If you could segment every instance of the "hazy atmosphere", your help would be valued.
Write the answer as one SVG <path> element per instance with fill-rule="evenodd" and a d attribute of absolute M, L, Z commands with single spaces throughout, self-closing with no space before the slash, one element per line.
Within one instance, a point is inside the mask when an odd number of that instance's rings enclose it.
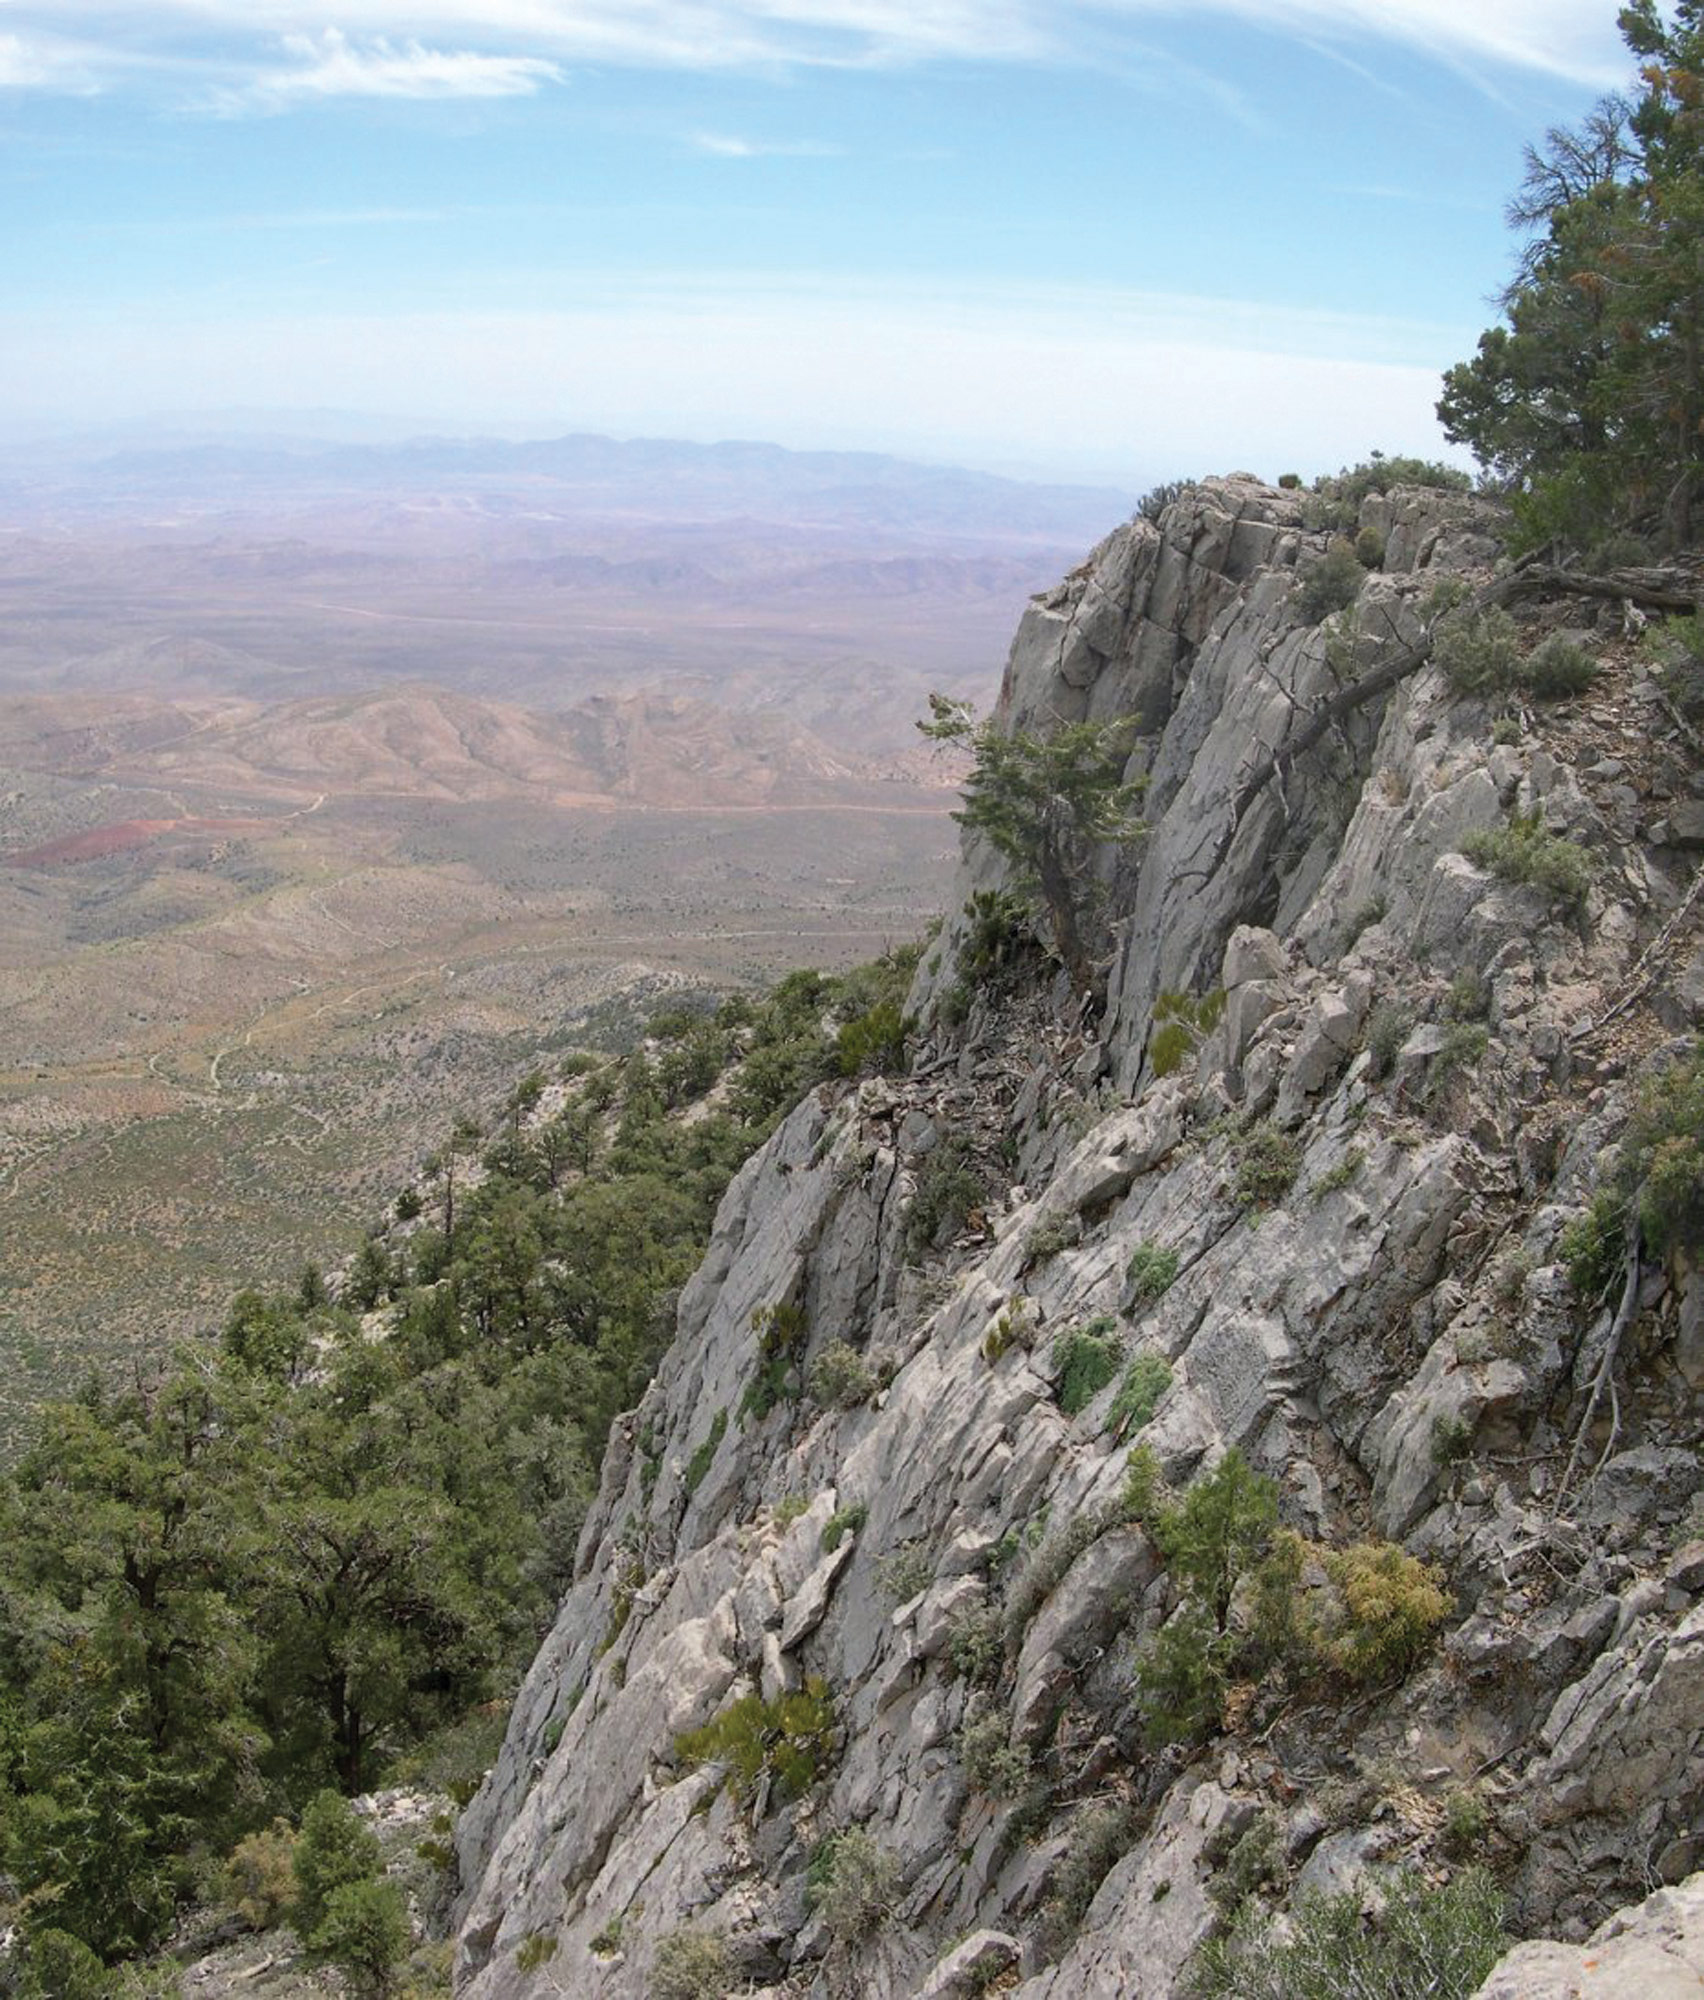
<path fill-rule="evenodd" d="M 8 291 L 0 322 L 0 419 L 13 434 L 171 416 L 255 422 L 257 413 L 341 413 L 399 428 L 549 434 L 566 428 L 890 449 L 1004 469 L 1135 482 L 1246 463 L 1313 474 L 1371 449 L 1436 449 L 1436 373 L 1468 349 L 1506 265 L 1502 202 L 1519 175 L 1521 144 L 1625 74 L 1611 9 L 1586 0 L 1233 0 L 1184 6 L 1121 0 L 444 0 L 406 7 L 387 0 L 11 0 L 0 12 L 0 162 Z"/>

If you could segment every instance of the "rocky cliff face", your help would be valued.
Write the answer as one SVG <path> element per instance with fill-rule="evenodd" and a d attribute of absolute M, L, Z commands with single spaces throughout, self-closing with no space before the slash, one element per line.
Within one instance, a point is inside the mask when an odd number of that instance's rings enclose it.
<path fill-rule="evenodd" d="M 1105 1012 L 1089 1016 L 1041 973 L 999 992 L 964 982 L 965 920 L 950 921 L 913 997 L 931 1027 L 910 1076 L 822 1090 L 803 1103 L 732 1187 L 660 1375 L 613 1439 L 569 1596 L 519 1695 L 502 1758 L 462 1821 L 458 1990 L 481 1999 L 762 1988 L 790 1994 L 1168 1996 L 1236 1893 L 1238 1868 L 1264 1897 L 1352 1883 L 1369 1865 L 1498 1863 L 1518 1932 L 1583 1936 L 1619 1903 L 1704 1861 L 1704 1552 L 1696 1503 L 1704 1305 L 1683 1268 L 1654 1268 L 1584 1450 L 1564 1482 L 1612 1316 L 1577 1299 L 1557 1256 L 1648 1065 L 1691 1021 L 1701 982 L 1684 922 L 1644 956 L 1693 877 L 1690 751 L 1630 648 L 1598 635 L 1605 673 L 1588 696 L 1501 730 L 1428 667 L 1354 714 L 1231 825 L 1239 779 L 1382 645 L 1414 637 L 1428 592 L 1494 553 L 1477 502 L 1407 490 L 1366 504 L 1387 552 L 1352 613 L 1309 625 L 1293 602 L 1297 571 L 1321 551 L 1295 496 L 1233 478 L 1119 530 L 1023 620 L 1001 698 L 1012 727 L 1137 714 L 1151 830 L 1140 850 L 1103 857 L 1116 951 Z M 1295 1590 L 1312 1590 L 1327 1552 L 1380 1539 L 1439 1567 L 1450 1609 L 1406 1679 L 1232 1691 L 1206 1744 L 1156 1748 L 1141 1724 L 1135 1666 L 1176 1609 L 1179 1587 L 1124 1490 L 1138 1438 L 1177 1492 L 1235 1447 L 1279 1488 L 1281 1517 L 1311 1551 Z M 1594 859 L 1583 908 L 1493 877 L 1459 851 L 1465 835 L 1535 810 Z M 1156 1077 L 1151 1039 L 1160 994 L 1225 994 L 1190 1017 L 1185 1059 Z M 809 1894 L 846 1830 L 865 1829 L 866 1908 Z M 709 1953 L 703 1988 L 668 1985 L 683 1934 Z M 676 1744 L 720 1715 L 736 1767 Z M 971 852 L 962 891 L 998 885 L 997 863 Z"/>

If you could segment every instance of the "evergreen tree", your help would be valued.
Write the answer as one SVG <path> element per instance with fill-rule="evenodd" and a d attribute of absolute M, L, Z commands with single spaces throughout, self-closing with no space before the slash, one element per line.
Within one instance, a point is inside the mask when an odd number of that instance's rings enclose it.
<path fill-rule="evenodd" d="M 1689 543 L 1704 479 L 1704 93 L 1704 30 L 1696 0 L 1683 0 L 1666 24 L 1651 0 L 1637 0 L 1619 15 L 1623 38 L 1642 62 L 1639 91 L 1631 101 L 1607 98 L 1578 130 L 1552 131 L 1543 148 L 1530 150 L 1524 188 L 1510 208 L 1512 222 L 1535 233 L 1504 296 L 1505 322 L 1482 336 L 1475 358 L 1448 371 L 1438 412 L 1445 429 L 1511 485 L 1523 537 L 1530 546 L 1553 540 L 1587 546 L 1620 528 L 1633 527 L 1675 546 Z"/>

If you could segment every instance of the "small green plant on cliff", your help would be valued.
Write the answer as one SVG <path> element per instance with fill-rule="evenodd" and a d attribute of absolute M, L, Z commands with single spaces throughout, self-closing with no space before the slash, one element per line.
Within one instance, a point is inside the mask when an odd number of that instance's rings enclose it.
<path fill-rule="evenodd" d="M 1312 564 L 1294 590 L 1291 601 L 1304 624 L 1316 625 L 1335 612 L 1346 608 L 1354 602 L 1366 580 L 1366 571 L 1351 542 L 1338 537 L 1331 542 L 1325 555 Z"/>
<path fill-rule="evenodd" d="M 1077 1216 L 1056 1211 L 1042 1215 L 1029 1229 L 1024 1242 L 1023 1261 L 1025 1270 L 1047 1263 L 1081 1240 L 1081 1225 Z"/>
<path fill-rule="evenodd" d="M 842 1945 L 855 1945 L 869 1938 L 891 1914 L 901 1886 L 897 1859 L 865 1828 L 852 1828 L 819 1842 L 807 1870 L 806 1905 L 821 1915 L 832 1937 Z"/>
<path fill-rule="evenodd" d="M 1171 1385 L 1173 1371 L 1163 1357 L 1152 1350 L 1144 1350 L 1131 1362 L 1107 1413 L 1108 1428 L 1119 1438 L 1141 1429 L 1151 1420 L 1160 1401 Z"/>
<path fill-rule="evenodd" d="M 683 1489 L 688 1496 L 694 1494 L 708 1472 L 728 1427 L 728 1416 L 725 1408 L 718 1408 L 706 1436 L 692 1453 L 683 1475 Z"/>
<path fill-rule="evenodd" d="M 956 1137 L 943 1138 L 925 1157 L 917 1177 L 916 1187 L 907 1221 L 907 1250 L 914 1260 L 960 1230 L 988 1195 L 988 1183 L 966 1144 Z"/>
<path fill-rule="evenodd" d="M 1060 1335 L 1053 1348 L 1053 1360 L 1057 1375 L 1054 1392 L 1055 1400 L 1064 1415 L 1075 1418 L 1115 1376 L 1122 1357 L 1122 1345 L 1114 1335 L 1115 1321 L 1104 1316 Z"/>
<path fill-rule="evenodd" d="M 1438 621 L 1433 637 L 1433 661 L 1457 693 L 1472 695 L 1502 695 L 1515 685 L 1520 665 L 1519 629 L 1506 611 L 1494 607 L 1485 610 L 1457 609 Z"/>
<path fill-rule="evenodd" d="M 823 1553 L 831 1553 L 838 1548 L 848 1534 L 856 1534 L 865 1524 L 868 1514 L 868 1507 L 863 1502 L 855 1502 L 835 1511 L 825 1523 L 821 1533 L 820 1544 Z"/>
<path fill-rule="evenodd" d="M 537 1970 L 555 1956 L 560 1942 L 554 1933 L 546 1930 L 535 1930 L 528 1935 L 516 1949 L 515 1960 L 516 1969 L 524 1973 Z"/>
<path fill-rule="evenodd" d="M 993 1799 L 1013 1799 L 1019 1797 L 1030 1781 L 1032 1760 L 1028 1748 L 1010 1741 L 1008 1720 L 1002 1710 L 995 1708 L 972 1717 L 962 1726 L 957 1743 L 960 1762 L 971 1788 Z"/>
<path fill-rule="evenodd" d="M 835 1737 L 834 1707 L 826 1682 L 813 1675 L 799 1692 L 783 1693 L 770 1702 L 755 1693 L 742 1696 L 704 1727 L 676 1736 L 676 1757 L 690 1769 L 708 1763 L 726 1763 L 728 1784 L 743 1801 L 751 1798 L 761 1778 L 771 1780 L 783 1797 L 796 1798 L 809 1791 L 832 1756 Z"/>
<path fill-rule="evenodd" d="M 926 736 L 967 748 L 976 760 L 963 788 L 964 806 L 953 816 L 966 828 L 981 835 L 1012 869 L 1015 889 L 1034 899 L 1053 946 L 1077 991 L 1088 993 L 1096 987 L 1094 858 L 1098 849 L 1134 842 L 1144 830 L 1138 812 L 1143 785 L 1124 776 L 1133 734 L 1132 721 L 1063 724 L 1044 736 L 1023 731 L 1007 734 L 992 720 L 976 724 L 970 706 L 932 694 L 929 717 L 918 725 Z"/>
<path fill-rule="evenodd" d="M 760 1422 L 777 1404 L 797 1393 L 799 1360 L 808 1339 L 808 1323 L 801 1307 L 783 1300 L 754 1310 L 751 1324 L 758 1337 L 758 1368 L 742 1397 L 739 1414 Z"/>
<path fill-rule="evenodd" d="M 1382 1080 L 1392 1073 L 1401 1050 L 1415 1024 L 1412 1010 L 1399 1002 L 1381 1001 L 1374 1006 L 1369 1015 L 1365 1032 L 1365 1044 L 1370 1056 L 1369 1073 L 1374 1080 Z"/>
<path fill-rule="evenodd" d="M 1150 1242 L 1142 1242 L 1134 1249 L 1126 1268 L 1126 1278 L 1133 1302 L 1150 1303 L 1163 1297 L 1177 1277 L 1181 1259 L 1177 1250 L 1158 1246 Z"/>
<path fill-rule="evenodd" d="M 1458 468 L 1409 455 L 1374 452 L 1366 459 L 1333 475 L 1323 475 L 1314 481 L 1304 506 L 1305 525 L 1314 530 L 1331 529 L 1346 532 L 1356 527 L 1362 503 L 1372 495 L 1383 495 L 1400 485 L 1466 493 L 1472 485 L 1469 476 Z"/>
<path fill-rule="evenodd" d="M 1592 881 L 1592 861 L 1585 849 L 1565 837 L 1545 831 L 1541 808 L 1529 814 L 1515 814 L 1505 826 L 1472 831 L 1463 839 L 1461 850 L 1472 861 L 1505 881 L 1537 888 L 1554 901 L 1577 911 L 1584 903 Z"/>
<path fill-rule="evenodd" d="M 1056 1866 L 1041 1917 L 1042 1945 L 1050 1958 L 1061 1956 L 1077 1933 L 1100 1886 L 1120 1860 L 1132 1850 L 1144 1827 L 1144 1813 L 1133 1801 L 1119 1798 L 1086 1802 L 1074 1814 L 1068 1831 L 1065 1850 Z"/>
<path fill-rule="evenodd" d="M 721 1933 L 683 1928 L 661 1938 L 653 1957 L 646 2000 L 726 2000 L 733 1988 L 734 1968 L 726 1940 Z"/>
<path fill-rule="evenodd" d="M 988 1688 L 997 1684 L 1002 1672 L 1005 1654 L 1002 1617 L 997 1607 L 984 1604 L 960 1614 L 953 1622 L 947 1638 L 946 1659 L 951 1671 L 974 1687 Z"/>
<path fill-rule="evenodd" d="M 1502 1927 L 1502 1897 L 1487 1872 L 1473 1868 L 1435 1889 L 1413 1871 L 1387 1879 L 1379 1912 L 1369 1920 L 1360 1889 L 1325 1898 L 1302 1898 L 1282 1929 L 1251 1905 L 1227 1934 L 1204 1945 L 1192 1964 L 1186 1990 L 1196 2000 L 1395 2000 L 1468 2000 L 1511 1942 Z"/>
<path fill-rule="evenodd" d="M 1375 1685 L 1405 1676 L 1452 1607 L 1439 1573 L 1391 1543 L 1365 1543 L 1326 1553 L 1326 1570 L 1344 1600 L 1340 1627 L 1325 1640 L 1327 1658 L 1340 1673 L 1357 1685 Z"/>
<path fill-rule="evenodd" d="M 921 1594 L 934 1579 L 935 1567 L 926 1543 L 919 1539 L 908 1541 L 881 1559 L 877 1566 L 877 1580 L 884 1593 L 896 1604 L 908 1603 Z"/>
<path fill-rule="evenodd" d="M 827 1407 L 854 1408 L 868 1401 L 880 1386 L 878 1378 L 860 1351 L 844 1341 L 834 1341 L 825 1346 L 812 1361 L 807 1378 L 807 1390 L 813 1400 Z"/>
<path fill-rule="evenodd" d="M 1153 1026 L 1148 1046 L 1148 1059 L 1154 1075 L 1162 1079 L 1177 1073 L 1222 1017 L 1227 997 L 1222 987 L 1197 997 L 1178 991 L 1162 991 L 1156 999 L 1152 1019 Z"/>
<path fill-rule="evenodd" d="M 1233 1195 L 1238 1207 L 1248 1210 L 1272 1205 L 1284 1200 L 1300 1172 L 1301 1152 L 1296 1139 L 1268 1120 L 1255 1125 L 1241 1139 L 1236 1149 Z"/>

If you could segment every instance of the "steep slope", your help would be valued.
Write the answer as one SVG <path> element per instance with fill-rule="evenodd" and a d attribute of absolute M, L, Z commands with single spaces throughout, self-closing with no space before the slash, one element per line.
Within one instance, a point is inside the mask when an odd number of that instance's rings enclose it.
<path fill-rule="evenodd" d="M 1495 552 L 1487 511 L 1466 496 L 1402 490 L 1362 508 L 1385 553 L 1352 609 L 1310 623 L 1294 585 L 1324 550 L 1297 497 L 1242 479 L 1208 483 L 1115 534 L 1024 618 L 1001 699 L 1010 728 L 1138 715 L 1151 831 L 1141 850 L 1102 857 L 1117 954 L 1100 1016 L 1039 970 L 1001 985 L 976 963 L 969 919 L 950 922 L 912 997 L 929 1026 L 909 1074 L 807 1099 L 731 1188 L 661 1373 L 613 1439 L 567 1601 L 518 1698 L 502 1758 L 461 1822 L 461 1992 L 640 1996 L 689 1949 L 708 1966 L 701 1989 L 863 1994 L 1169 1995 L 1225 1917 L 1411 1860 L 1437 1882 L 1467 1858 L 1497 1864 L 1517 1932 L 1581 1935 L 1627 1898 L 1704 1860 L 1697 1775 L 1704 1738 L 1704 1549 L 1696 1541 L 1704 1319 L 1684 1256 L 1647 1260 L 1627 1316 L 1580 1301 L 1560 1247 L 1668 1036 L 1693 1024 L 1691 755 L 1648 672 L 1611 641 L 1591 695 L 1505 728 L 1428 666 L 1361 706 L 1238 812 L 1242 780 L 1341 686 L 1421 633 L 1439 580 L 1480 571 Z M 1291 1568 L 1227 1575 L 1210 1624 L 1156 1474 L 1179 1494 L 1239 1476 L 1232 1448 L 1275 1485 Z M 1586 850 L 1584 896 L 1502 879 L 1460 851 L 1474 832 L 1539 827 Z M 1191 994 L 1183 1058 L 1152 1059 L 1156 1000 Z M 995 857 L 971 850 L 957 901 L 1002 879 Z M 1188 1670 L 1226 1680 L 1179 1721 Z"/>

